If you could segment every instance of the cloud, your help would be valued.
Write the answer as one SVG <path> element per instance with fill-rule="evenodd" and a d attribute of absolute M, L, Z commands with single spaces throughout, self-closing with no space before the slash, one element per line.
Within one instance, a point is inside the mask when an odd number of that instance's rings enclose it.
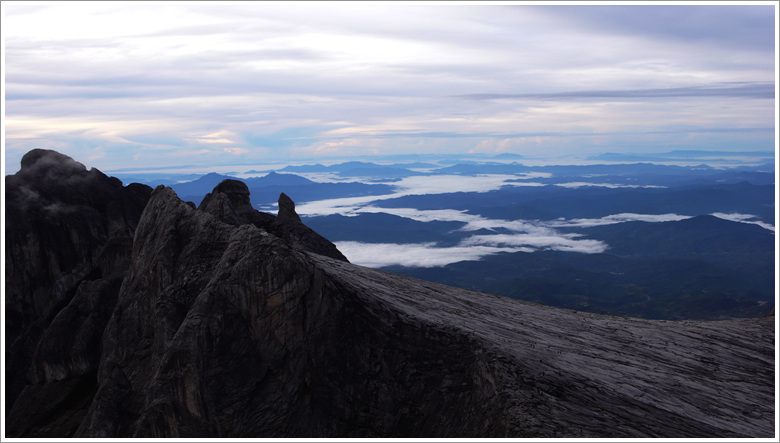
<path fill-rule="evenodd" d="M 542 137 L 538 135 L 534 136 L 522 136 L 510 138 L 496 139 L 492 137 L 481 141 L 472 149 L 469 150 L 469 153 L 502 153 L 515 151 L 529 144 L 536 146 L 542 145 L 543 141 Z"/>
<path fill-rule="evenodd" d="M 234 147 L 225 147 L 227 148 L 223 148 L 223 151 L 229 154 L 234 155 L 241 155 L 246 154 L 250 152 L 250 150 L 246 148 Z"/>
<path fill-rule="evenodd" d="M 691 216 L 680 215 L 672 213 L 664 214 L 647 214 L 625 213 L 620 213 L 596 219 L 587 219 L 583 218 L 567 220 L 561 219 L 543 222 L 544 225 L 554 228 L 567 227 L 585 227 L 598 226 L 628 222 L 638 221 L 647 222 L 657 222 L 678 221 L 691 218 Z"/>
<path fill-rule="evenodd" d="M 729 97 L 763 99 L 774 99 L 774 82 L 741 82 L 736 84 L 704 85 L 688 87 L 649 89 L 617 90 L 590 90 L 542 93 L 510 94 L 466 94 L 457 97 L 473 100 L 524 99 L 543 100 L 608 99 L 628 99 L 710 97 Z"/>
<path fill-rule="evenodd" d="M 434 243 L 395 244 L 377 243 L 368 243 L 348 241 L 336 242 L 338 249 L 347 256 L 351 262 L 368 267 L 383 267 L 397 265 L 409 267 L 436 267 L 458 262 L 479 260 L 486 256 L 502 252 L 533 252 L 539 250 L 551 250 L 591 254 L 604 252 L 607 248 L 606 244 L 600 241 L 587 239 L 578 239 L 576 234 L 560 234 L 548 229 L 542 229 L 545 235 L 538 232 L 526 233 L 486 235 L 477 235 L 466 238 L 459 245 L 451 247 L 439 247 Z"/>
<path fill-rule="evenodd" d="M 498 229 L 511 231 L 525 235 L 529 234 L 539 237 L 566 237 L 566 235 L 560 234 L 549 225 L 544 222 L 520 220 L 489 219 L 480 215 L 470 214 L 465 210 L 446 209 L 434 210 L 423 210 L 412 208 L 382 208 L 371 206 L 354 209 L 353 214 L 366 213 L 384 213 L 423 222 L 438 221 L 448 221 L 465 223 L 459 230 L 465 232 L 485 230 L 493 231 Z"/>
<path fill-rule="evenodd" d="M 548 226 L 544 226 L 536 222 L 517 220 L 488 219 L 479 215 L 469 214 L 465 211 L 452 209 L 432 210 L 422 210 L 411 208 L 381 208 L 367 206 L 354 209 L 353 216 L 362 213 L 386 213 L 422 222 L 439 221 L 455 221 L 465 223 L 459 230 L 463 232 L 500 229 L 512 231 L 508 234 L 476 235 L 468 237 L 455 247 L 437 247 L 435 243 L 407 244 L 402 245 L 349 242 L 336 243 L 340 250 L 353 262 L 367 266 L 377 267 L 394 265 L 430 267 L 439 266 L 466 260 L 478 260 L 485 256 L 501 252 L 532 252 L 538 250 L 552 250 L 592 254 L 604 252 L 607 248 L 606 244 L 600 241 L 580 238 L 580 234 L 563 234 Z"/>
<path fill-rule="evenodd" d="M 542 236 L 531 234 L 497 234 L 495 235 L 478 235 L 467 238 L 462 243 L 463 246 L 481 246 L 524 247 L 524 249 L 539 250 L 551 250 L 592 254 L 605 252 L 608 246 L 599 240 L 578 239 L 573 235 L 542 235 Z"/>
<path fill-rule="evenodd" d="M 371 206 L 366 206 L 355 210 L 355 214 L 364 213 L 384 213 L 422 222 L 439 221 L 452 221 L 468 223 L 476 219 L 482 219 L 481 216 L 468 214 L 465 210 L 448 209 L 434 210 L 423 210 L 412 208 L 382 208 Z"/>
<path fill-rule="evenodd" d="M 559 18 L 568 20 L 570 25 L 593 32 L 605 33 L 614 36 L 637 36 L 660 40 L 669 44 L 687 44 L 733 48 L 750 51 L 761 51 L 774 50 L 769 37 L 774 34 L 775 23 L 772 17 L 772 5 L 713 5 L 703 8 L 692 5 L 638 5 L 582 6 L 558 8 L 552 7 L 539 7 L 542 12 L 552 14 Z"/>
<path fill-rule="evenodd" d="M 396 188 L 395 193 L 377 196 L 354 197 L 324 200 L 303 203 L 296 207 L 298 214 L 306 216 L 315 216 L 337 214 L 348 215 L 363 212 L 385 212 L 394 211 L 390 209 L 384 209 L 378 210 L 370 206 L 372 202 L 397 198 L 409 195 L 422 195 L 461 192 L 486 192 L 498 189 L 504 186 L 543 186 L 542 184 L 533 182 L 515 182 L 517 175 L 489 175 L 472 176 L 448 175 L 418 176 L 405 177 L 399 181 L 390 183 Z M 520 178 L 526 178 L 538 177 L 532 173 L 531 175 L 521 175 Z M 416 209 L 409 209 L 407 214 L 413 214 Z M 424 218 L 424 210 L 416 213 Z M 438 216 L 445 216 L 442 211 Z M 454 214 L 460 211 L 454 211 L 450 214 Z"/>
<path fill-rule="evenodd" d="M 710 214 L 711 215 L 726 220 L 738 222 L 751 224 L 755 224 L 763 228 L 775 232 L 775 226 L 760 220 L 753 220 L 758 218 L 757 216 L 749 214 L 733 213 L 723 213 L 718 212 Z"/>
<path fill-rule="evenodd" d="M 450 175 L 416 176 L 405 177 L 400 181 L 395 184 L 402 195 L 414 195 L 437 194 L 457 192 L 486 192 L 498 189 L 506 185 L 521 185 L 521 183 L 509 182 L 519 177 L 512 175 L 508 175 L 490 174 L 492 175 L 472 176 Z"/>
<path fill-rule="evenodd" d="M 603 253 L 608 250 L 608 244 L 598 240 L 583 238 L 581 234 L 561 233 L 553 229 L 597 226 L 635 221 L 650 222 L 663 222 L 684 220 L 692 217 L 675 214 L 646 214 L 624 213 L 611 215 L 596 219 L 578 219 L 528 222 L 520 220 L 513 221 L 490 219 L 456 210 L 419 210 L 411 208 L 376 208 L 371 206 L 362 208 L 357 212 L 383 212 L 420 221 L 459 221 L 467 224 L 459 230 L 466 231 L 501 228 L 513 232 L 507 233 L 469 236 L 453 247 L 438 247 L 434 242 L 407 244 L 382 244 L 346 241 L 335 244 L 354 264 L 377 268 L 397 265 L 411 267 L 438 267 L 462 261 L 479 260 L 486 256 L 502 252 L 532 252 L 540 250 L 550 250 L 591 254 Z M 735 213 L 714 213 L 713 216 L 733 221 L 756 224 L 773 232 L 775 227 L 757 219 L 755 215 Z"/>
<path fill-rule="evenodd" d="M 398 244 L 378 244 L 355 242 L 338 242 L 337 246 L 354 263 L 372 267 L 382 267 L 396 265 L 415 267 L 435 267 L 466 260 L 478 260 L 488 255 L 503 252 L 531 252 L 539 250 L 550 250 L 591 254 L 602 253 L 608 249 L 608 245 L 601 241 L 583 238 L 581 234 L 559 232 L 557 228 L 573 228 L 598 226 L 636 221 L 649 222 L 681 221 L 692 217 L 673 213 L 655 214 L 621 213 L 598 218 L 563 219 L 540 221 L 491 219 L 462 210 L 450 209 L 424 210 L 413 208 L 384 208 L 371 205 L 373 202 L 416 193 L 436 194 L 461 190 L 486 190 L 497 189 L 513 176 L 452 177 L 448 176 L 412 177 L 404 181 L 398 192 L 393 194 L 329 200 L 306 203 L 299 206 L 299 213 L 310 216 L 336 214 L 356 216 L 362 213 L 385 213 L 422 222 L 439 221 L 451 221 L 463 223 L 459 231 L 466 232 L 486 230 L 501 232 L 494 234 L 480 234 L 467 237 L 454 247 L 439 247 L 434 243 Z M 756 224 L 770 230 L 774 230 L 773 226 L 755 219 L 754 215 L 734 213 L 716 213 L 712 215 L 729 220 Z M 567 185 L 616 186 L 611 184 L 574 183 Z M 424 180 L 436 178 L 441 179 L 428 184 Z"/>
<path fill-rule="evenodd" d="M 367 243 L 346 241 L 335 243 L 338 249 L 353 263 L 364 266 L 376 268 L 397 265 L 411 267 L 437 267 L 468 260 L 478 260 L 485 256 L 502 252 L 516 252 L 521 251 L 530 252 L 532 249 L 516 248 L 504 248 L 484 246 L 462 246 L 439 248 L 433 243 L 398 244 L 372 243 Z"/>
<path fill-rule="evenodd" d="M 566 183 L 558 183 L 554 185 L 567 188 L 592 187 L 621 188 L 666 188 L 666 186 L 654 185 L 631 185 L 608 183 L 575 182 L 568 182 Z"/>
<path fill-rule="evenodd" d="M 192 3 L 93 2 L 34 5 L 12 1 L 4 7 L 6 146 L 14 159 L 34 146 L 55 147 L 76 158 L 89 158 L 88 151 L 99 145 L 107 153 L 93 164 L 100 169 L 173 166 L 196 145 L 229 145 L 238 149 L 229 160 L 259 161 L 398 153 L 509 152 L 549 156 L 627 151 L 627 147 L 658 150 L 734 147 L 752 151 L 774 144 L 775 115 L 773 97 L 775 70 L 774 8 L 765 6 L 577 6 L 416 5 L 372 2 L 308 4 L 306 8 L 282 3 L 256 2 L 222 5 Z M 225 151 L 211 148 L 192 160 L 205 168 L 221 162 Z"/>
<path fill-rule="evenodd" d="M 192 137 L 192 140 L 197 143 L 214 144 L 229 144 L 236 142 L 228 137 L 232 137 L 232 134 L 229 134 L 224 131 L 220 131 L 215 133 Z"/>

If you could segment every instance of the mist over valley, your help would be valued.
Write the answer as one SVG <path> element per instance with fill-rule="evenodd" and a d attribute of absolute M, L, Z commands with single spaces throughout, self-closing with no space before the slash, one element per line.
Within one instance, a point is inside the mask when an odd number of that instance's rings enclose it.
<path fill-rule="evenodd" d="M 775 178 L 772 152 L 754 153 L 749 163 L 734 159 L 734 152 L 687 151 L 667 154 L 669 159 L 687 156 L 695 165 L 658 163 L 608 163 L 527 165 L 517 158 L 428 158 L 423 163 L 412 158 L 381 162 L 357 161 L 282 166 L 264 170 L 249 169 L 185 176 L 157 174 L 153 180 L 143 174 L 118 174 L 124 181 L 141 180 L 171 186 L 183 199 L 197 204 L 220 181 L 231 178 L 244 180 L 250 190 L 252 203 L 257 210 L 276 213 L 276 197 L 283 191 L 296 201 L 297 210 L 307 225 L 335 243 L 351 262 L 450 285 L 567 308 L 614 315 L 664 319 L 714 319 L 760 316 L 774 308 Z M 731 159 L 731 165 L 714 167 L 699 161 Z"/>

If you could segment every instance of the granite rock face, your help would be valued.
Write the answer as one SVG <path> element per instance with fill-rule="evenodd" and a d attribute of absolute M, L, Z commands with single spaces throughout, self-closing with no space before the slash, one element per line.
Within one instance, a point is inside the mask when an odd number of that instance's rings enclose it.
<path fill-rule="evenodd" d="M 294 247 L 344 261 L 348 261 L 346 257 L 337 249 L 335 245 L 306 226 L 295 211 L 295 204 L 286 194 L 282 193 L 279 198 L 279 211 L 277 216 L 261 212 L 252 208 L 249 197 L 250 193 L 246 184 L 238 180 L 226 179 L 216 186 L 213 191 L 205 196 L 198 209 L 209 213 L 229 224 L 236 226 L 244 224 L 251 224 L 273 234 L 289 243 Z"/>
<path fill-rule="evenodd" d="M 564 310 L 453 288 L 353 265 L 313 240 L 283 195 L 278 217 L 253 211 L 240 182 L 222 182 L 196 209 L 179 199 L 170 188 L 155 188 L 136 224 L 124 274 L 80 284 L 67 306 L 73 308 L 43 330 L 35 361 L 48 362 L 15 402 L 8 416 L 26 424 L 8 429 L 9 436 L 142 437 L 642 437 L 772 437 L 774 432 L 774 317 L 716 322 L 668 322 L 611 317 Z M 97 357 L 84 366 L 80 356 L 91 352 Z M 46 407 L 43 401 L 58 402 L 59 408 Z"/>
<path fill-rule="evenodd" d="M 5 400 L 9 433 L 28 433 L 32 436 L 46 435 L 49 428 L 75 430 L 96 388 L 96 374 L 100 355 L 97 350 L 123 278 L 130 263 L 130 252 L 135 228 L 152 190 L 147 186 L 135 184 L 123 188 L 121 182 L 55 151 L 35 149 L 24 156 L 19 173 L 5 177 L 6 220 L 5 319 L 6 371 Z M 60 411 L 54 421 L 45 418 L 55 410 Z"/>
<path fill-rule="evenodd" d="M 97 376 L 104 330 L 114 310 L 120 288 L 130 267 L 136 228 L 153 190 L 146 185 L 132 184 L 125 187 L 120 181 L 54 151 L 36 149 L 24 155 L 19 173 L 6 177 L 6 262 L 5 279 L 6 386 L 5 397 L 9 434 L 33 437 L 72 435 L 81 423 L 98 387 Z M 299 222 L 277 221 L 277 217 L 251 209 L 247 185 L 230 179 L 216 187 L 202 210 L 234 226 L 250 223 L 283 234 L 286 242 L 340 259 L 346 260 L 334 245 Z"/>

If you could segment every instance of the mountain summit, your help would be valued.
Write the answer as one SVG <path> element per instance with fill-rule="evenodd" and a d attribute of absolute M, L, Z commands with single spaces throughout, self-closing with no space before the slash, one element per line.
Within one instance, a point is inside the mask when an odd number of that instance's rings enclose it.
<path fill-rule="evenodd" d="M 6 179 L 7 217 L 6 313 L 13 320 L 6 323 L 7 427 L 8 437 L 536 437 L 772 437 L 774 430 L 774 317 L 716 322 L 667 322 L 613 317 L 570 311 L 444 286 L 350 264 L 333 245 L 300 222 L 291 199 L 280 195 L 278 217 L 248 207 L 248 190 L 237 181 L 221 182 L 197 208 L 181 200 L 171 188 L 125 186 L 58 153 L 36 151 L 19 173 Z M 78 211 L 50 212 L 47 207 L 69 208 L 78 203 Z"/>

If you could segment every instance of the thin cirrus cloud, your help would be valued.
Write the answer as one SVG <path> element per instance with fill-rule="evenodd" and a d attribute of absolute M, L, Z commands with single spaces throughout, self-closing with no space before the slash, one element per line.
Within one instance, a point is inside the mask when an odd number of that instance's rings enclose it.
<path fill-rule="evenodd" d="M 131 166 L 137 168 L 199 164 L 206 168 L 217 163 L 281 161 L 428 153 L 513 153 L 543 157 L 631 151 L 665 152 L 677 149 L 722 149 L 765 150 L 774 144 L 775 29 L 773 5 L 574 6 L 401 4 L 379 2 L 286 4 L 282 2 L 244 2 L 236 4 L 113 2 L 69 2 L 38 4 L 3 2 L 6 150 L 8 171 L 12 173 L 22 155 L 32 147 L 55 148 L 77 159 L 95 159 L 92 165 L 104 170 Z M 217 133 L 232 134 L 217 144 L 207 135 Z"/>
<path fill-rule="evenodd" d="M 623 35 L 627 33 L 655 38 L 672 43 L 689 43 L 741 49 L 749 51 L 766 50 L 774 50 L 773 42 L 768 38 L 774 23 L 772 6 L 768 4 L 746 7 L 742 5 L 711 5 L 707 8 L 697 8 L 693 5 L 631 5 L 576 7 L 555 10 L 556 17 L 567 20 L 574 26 L 613 35 Z M 539 7 L 544 11 L 547 7 Z"/>
<path fill-rule="evenodd" d="M 520 99 L 555 100 L 604 99 L 669 98 L 708 97 L 728 97 L 766 99 L 773 99 L 775 94 L 774 84 L 770 82 L 751 82 L 736 84 L 727 84 L 708 86 L 650 89 L 618 90 L 590 90 L 543 93 L 511 94 L 491 94 L 487 93 L 460 95 L 456 97 L 475 100 Z"/>

